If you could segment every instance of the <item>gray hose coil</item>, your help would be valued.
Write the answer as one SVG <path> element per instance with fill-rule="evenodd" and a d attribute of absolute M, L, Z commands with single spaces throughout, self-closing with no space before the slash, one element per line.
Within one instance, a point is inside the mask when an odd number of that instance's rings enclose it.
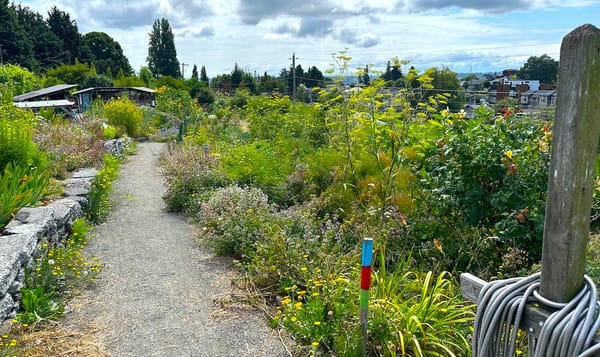
<path fill-rule="evenodd" d="M 600 325 L 600 307 L 595 284 L 589 277 L 585 275 L 585 286 L 570 302 L 563 304 L 559 304 L 544 298 L 537 292 L 540 282 L 540 272 L 524 278 L 516 278 L 494 281 L 487 284 L 480 291 L 472 341 L 472 349 L 473 357 L 504 357 L 515 356 L 517 335 L 518 329 L 514 326 L 519 326 L 527 303 L 537 303 L 558 309 L 548 317 L 542 326 L 538 338 L 529 337 L 529 355 L 535 357 L 569 357 L 573 356 L 588 357 L 600 353 L 600 344 L 593 345 L 593 339 Z"/>

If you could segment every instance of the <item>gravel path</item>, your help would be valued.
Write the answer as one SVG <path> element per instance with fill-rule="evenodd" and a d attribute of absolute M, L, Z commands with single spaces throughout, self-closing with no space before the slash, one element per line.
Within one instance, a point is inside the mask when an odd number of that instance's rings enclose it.
<path fill-rule="evenodd" d="M 182 217 L 165 212 L 162 198 L 165 188 L 156 161 L 164 145 L 157 143 L 140 143 L 136 154 L 127 159 L 115 184 L 115 202 L 113 211 L 105 223 L 95 228 L 96 236 L 90 239 L 89 252 L 98 256 L 105 267 L 99 277 L 97 286 L 90 292 L 86 303 L 75 309 L 73 319 L 85 325 L 105 326 L 104 337 L 107 352 L 113 356 L 289 356 L 276 331 L 269 329 L 260 313 L 239 306 L 221 309 L 214 299 L 226 298 L 233 288 L 231 284 L 232 270 L 230 263 L 199 247 L 193 238 L 191 229 Z"/>

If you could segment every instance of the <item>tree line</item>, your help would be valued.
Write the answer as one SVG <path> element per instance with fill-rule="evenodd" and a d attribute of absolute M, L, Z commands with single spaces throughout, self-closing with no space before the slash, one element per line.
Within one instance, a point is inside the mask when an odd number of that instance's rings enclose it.
<path fill-rule="evenodd" d="M 189 91 L 191 96 L 204 104 L 210 104 L 214 99 L 214 91 L 232 95 L 239 89 L 247 90 L 250 94 L 271 93 L 290 95 L 297 90 L 305 100 L 313 87 L 323 87 L 332 82 L 318 67 L 312 66 L 306 70 L 301 66 L 282 68 L 278 76 L 271 75 L 266 72 L 262 74 L 252 73 L 243 69 L 236 63 L 230 73 L 220 74 L 209 80 L 204 65 L 199 72 L 194 64 L 191 79 L 186 81 L 182 76 L 172 29 L 167 19 L 163 18 L 155 20 L 149 35 L 147 67 L 142 67 L 137 76 L 118 42 L 104 32 L 79 33 L 76 21 L 67 13 L 54 6 L 49 10 L 46 17 L 22 5 L 9 4 L 8 0 L 0 0 L 0 62 L 18 65 L 44 77 L 43 86 L 61 83 L 76 83 L 82 88 L 106 86 L 146 86 L 151 87 L 165 85 Z M 377 75 L 367 66 L 359 68 L 354 82 L 359 86 L 369 86 L 372 79 L 379 78 L 385 81 L 385 86 L 395 88 L 419 88 L 419 71 L 412 66 L 406 69 L 409 62 L 394 58 L 387 62 L 385 70 Z M 544 83 L 555 83 L 559 63 L 546 55 L 539 57 L 531 56 L 518 73 L 522 79 L 538 79 Z M 447 68 L 430 68 L 424 72 L 432 78 L 435 88 L 457 93 L 449 103 L 450 109 L 459 109 L 465 101 L 460 94 L 462 87 L 456 73 Z"/>

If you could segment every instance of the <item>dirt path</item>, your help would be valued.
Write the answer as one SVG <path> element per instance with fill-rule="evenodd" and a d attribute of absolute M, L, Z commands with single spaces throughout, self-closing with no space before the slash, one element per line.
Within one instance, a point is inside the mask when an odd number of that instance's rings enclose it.
<path fill-rule="evenodd" d="M 155 161 L 164 145 L 157 143 L 143 143 L 138 145 L 137 154 L 128 158 L 127 163 L 122 166 L 120 177 L 115 183 L 115 207 L 107 221 L 95 229 L 96 236 L 90 239 L 89 252 L 98 256 L 105 265 L 95 289 L 88 294 L 87 303 L 75 309 L 71 318 L 79 324 L 104 326 L 106 351 L 113 356 L 289 356 L 275 331 L 269 329 L 260 313 L 239 308 L 221 309 L 214 299 L 223 298 L 231 291 L 232 270 L 229 263 L 200 248 L 193 238 L 191 230 L 182 217 L 166 213 L 161 197 L 165 189 Z"/>

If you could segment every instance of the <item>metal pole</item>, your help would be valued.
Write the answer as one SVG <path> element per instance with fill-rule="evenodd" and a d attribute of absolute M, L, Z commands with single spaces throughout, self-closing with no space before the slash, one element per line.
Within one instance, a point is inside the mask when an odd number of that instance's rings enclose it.
<path fill-rule="evenodd" d="M 361 278 L 360 285 L 361 289 L 360 296 L 360 321 L 362 333 L 362 355 L 366 357 L 367 353 L 366 349 L 367 343 L 368 310 L 369 296 L 369 292 L 371 280 L 372 259 L 373 243 L 373 239 L 367 237 L 362 240 Z"/>

